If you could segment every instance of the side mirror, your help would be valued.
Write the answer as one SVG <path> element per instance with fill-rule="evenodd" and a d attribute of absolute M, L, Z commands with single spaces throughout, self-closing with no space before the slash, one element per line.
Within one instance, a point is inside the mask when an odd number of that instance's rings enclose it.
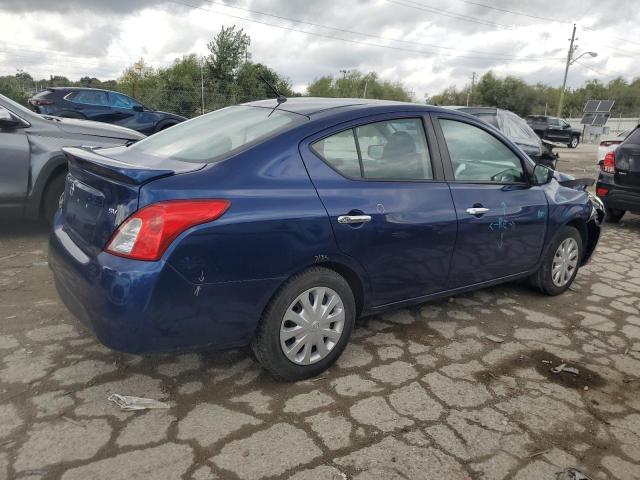
<path fill-rule="evenodd" d="M 554 173 L 554 170 L 545 165 L 541 164 L 536 164 L 533 171 L 533 176 L 532 183 L 535 185 L 543 185 L 549 183 L 553 177 Z"/>
<path fill-rule="evenodd" d="M 134 105 L 133 108 L 134 111 L 138 112 L 142 112 L 144 111 L 144 107 L 141 105 Z"/>
<path fill-rule="evenodd" d="M 367 149 L 367 153 L 368 157 L 377 160 L 382 159 L 384 147 L 383 145 L 370 145 Z"/>
<path fill-rule="evenodd" d="M 21 121 L 7 110 L 3 108 L 0 108 L 0 129 L 11 129 L 22 125 Z"/>

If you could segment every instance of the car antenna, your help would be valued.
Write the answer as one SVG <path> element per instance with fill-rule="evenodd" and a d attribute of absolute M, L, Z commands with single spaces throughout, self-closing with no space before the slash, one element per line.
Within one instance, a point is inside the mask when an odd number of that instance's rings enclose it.
<path fill-rule="evenodd" d="M 261 75 L 257 77 L 268 86 L 268 87 L 276 96 L 277 105 L 275 106 L 268 116 L 269 116 L 283 103 L 287 101 L 287 98 L 283 95 L 268 81 Z"/>

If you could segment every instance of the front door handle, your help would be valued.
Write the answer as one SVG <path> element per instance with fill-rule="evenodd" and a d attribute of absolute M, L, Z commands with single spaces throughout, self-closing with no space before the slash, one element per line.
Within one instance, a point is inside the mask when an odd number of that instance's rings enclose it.
<path fill-rule="evenodd" d="M 465 212 L 471 215 L 482 215 L 489 212 L 491 210 L 490 209 L 482 207 L 474 207 L 470 208 L 467 208 Z"/>
<path fill-rule="evenodd" d="M 371 221 L 371 215 L 342 215 L 337 218 L 339 224 L 351 224 L 366 223 Z"/>

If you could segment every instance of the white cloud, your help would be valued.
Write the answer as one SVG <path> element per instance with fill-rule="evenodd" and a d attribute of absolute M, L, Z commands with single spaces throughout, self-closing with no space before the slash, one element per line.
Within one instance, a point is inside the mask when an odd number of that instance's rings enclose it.
<path fill-rule="evenodd" d="M 480 75 L 490 69 L 501 75 L 517 75 L 529 81 L 558 85 L 561 81 L 572 20 L 579 24 L 579 51 L 596 50 L 599 57 L 582 59 L 593 71 L 577 63 L 571 67 L 569 86 L 577 86 L 589 78 L 612 79 L 618 72 L 629 78 L 640 75 L 635 59 L 640 52 L 640 39 L 633 40 L 640 15 L 633 1 L 607 2 L 596 0 L 565 2 L 546 0 L 536 2 L 536 8 L 526 1 L 406 0 L 354 0 L 347 2 L 320 0 L 305 2 L 286 0 L 233 0 L 230 5 L 307 22 L 298 23 L 195 0 L 104 1 L 100 0 L 3 0 L 0 10 L 0 76 L 23 69 L 38 78 L 60 73 L 74 79 L 88 74 L 102 79 L 115 78 L 130 64 L 141 57 L 154 66 L 167 65 L 175 58 L 188 53 L 206 54 L 206 43 L 225 25 L 238 24 L 252 37 L 252 59 L 267 64 L 290 78 L 296 89 L 302 89 L 316 77 L 327 74 L 339 75 L 341 69 L 376 70 L 383 79 L 402 82 L 421 99 L 451 85 L 464 86 L 474 71 Z M 543 20 L 482 7 L 476 3 L 558 20 Z M 280 25 L 283 29 L 233 17 L 227 15 Z M 306 35 L 286 28 L 310 31 L 322 36 Z M 369 35 L 356 35 L 335 29 L 358 31 Z M 403 42 L 392 42 L 378 37 L 399 39 Z M 179 3 L 187 3 L 204 9 L 191 8 Z M 325 37 L 342 37 L 349 42 Z M 390 49 L 361 43 L 384 45 Z M 318 25 L 333 26 L 329 30 Z"/>

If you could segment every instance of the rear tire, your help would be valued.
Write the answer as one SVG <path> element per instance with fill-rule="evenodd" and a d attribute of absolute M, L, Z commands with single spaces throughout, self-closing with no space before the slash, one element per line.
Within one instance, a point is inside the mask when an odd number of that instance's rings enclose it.
<path fill-rule="evenodd" d="M 59 209 L 61 198 L 64 192 L 67 172 L 64 172 L 56 175 L 50 179 L 45 189 L 42 199 L 41 209 L 42 215 L 49 225 L 53 225 L 53 221 L 55 214 Z"/>
<path fill-rule="evenodd" d="M 576 228 L 569 226 L 564 226 L 556 235 L 552 241 L 545 249 L 539 269 L 531 278 L 531 283 L 542 292 L 550 296 L 559 295 L 569 288 L 573 282 L 579 269 L 583 251 L 582 239 L 580 233 Z"/>
<path fill-rule="evenodd" d="M 572 138 L 571 136 L 570 142 L 567 144 L 568 148 L 572 148 L 573 149 L 577 148 L 577 147 L 579 143 L 579 139 L 577 136 L 573 136 Z"/>
<path fill-rule="evenodd" d="M 346 347 L 355 322 L 356 310 L 354 297 L 351 289 L 345 279 L 334 271 L 320 267 L 312 267 L 294 276 L 283 285 L 265 309 L 251 345 L 251 349 L 259 363 L 277 379 L 288 381 L 296 381 L 310 378 L 318 375 L 334 364 Z M 323 332 L 329 333 L 332 338 L 323 336 Z M 314 320 L 317 311 L 319 320 Z M 288 332 L 297 332 L 295 336 Z"/>
<path fill-rule="evenodd" d="M 626 212 L 623 210 L 616 209 L 610 208 L 605 208 L 605 222 L 610 223 L 618 223 L 622 218 Z"/>

